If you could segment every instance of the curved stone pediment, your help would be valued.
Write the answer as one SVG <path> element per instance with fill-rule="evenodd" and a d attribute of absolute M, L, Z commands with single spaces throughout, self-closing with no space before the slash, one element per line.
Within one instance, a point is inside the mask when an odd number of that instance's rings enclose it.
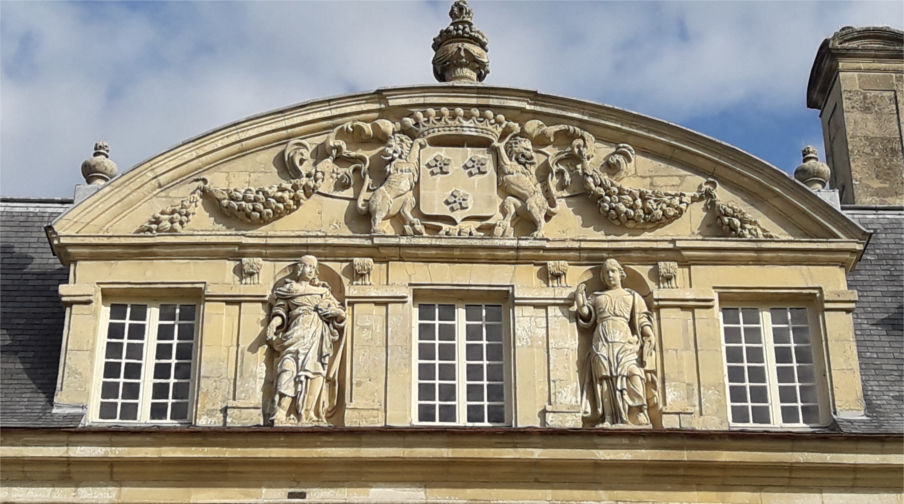
<path fill-rule="evenodd" d="M 517 90 L 468 86 L 426 86 L 386 90 L 305 104 L 241 121 L 187 142 L 133 168 L 53 223 L 58 235 L 103 234 L 109 235 L 288 234 L 344 236 L 382 234 L 508 238 L 585 239 L 638 237 L 864 239 L 863 231 L 784 173 L 736 149 L 680 127 L 610 107 Z"/>

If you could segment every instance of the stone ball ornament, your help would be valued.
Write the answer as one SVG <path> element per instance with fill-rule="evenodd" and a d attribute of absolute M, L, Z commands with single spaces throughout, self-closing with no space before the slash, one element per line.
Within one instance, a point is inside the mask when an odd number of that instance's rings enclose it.
<path fill-rule="evenodd" d="M 82 163 L 81 168 L 82 174 L 88 184 L 93 185 L 103 185 L 117 175 L 118 169 L 116 163 L 109 159 L 109 155 L 110 147 L 105 141 L 97 141 L 94 146 L 93 156 Z"/>
<path fill-rule="evenodd" d="M 816 148 L 812 146 L 805 146 L 802 150 L 802 154 L 803 162 L 797 166 L 794 172 L 794 178 L 807 186 L 812 190 L 818 190 L 825 189 L 831 175 L 831 171 L 827 164 L 818 160 L 818 152 Z"/>

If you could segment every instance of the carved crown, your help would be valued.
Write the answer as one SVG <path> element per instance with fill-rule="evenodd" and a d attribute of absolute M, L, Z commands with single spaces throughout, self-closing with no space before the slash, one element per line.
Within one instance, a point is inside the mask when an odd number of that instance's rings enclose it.
<path fill-rule="evenodd" d="M 401 120 L 401 127 L 403 131 L 415 138 L 430 138 L 446 136 L 474 136 L 481 137 L 494 141 L 498 141 L 504 131 L 518 129 L 517 124 L 508 120 L 501 114 L 495 114 L 490 110 L 473 108 L 466 110 L 461 108 L 449 109 L 444 107 L 439 109 L 431 108 L 416 112 Z"/>

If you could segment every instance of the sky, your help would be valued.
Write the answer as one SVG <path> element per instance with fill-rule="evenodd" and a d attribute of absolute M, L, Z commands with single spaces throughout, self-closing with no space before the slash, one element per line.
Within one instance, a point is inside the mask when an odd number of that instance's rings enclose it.
<path fill-rule="evenodd" d="M 248 116 L 318 98 L 395 86 L 433 83 L 430 43 L 439 30 L 448 24 L 449 2 L 391 1 L 347 2 L 257 1 L 235 2 L 21 2 L 2 0 L 0 12 L 0 195 L 11 197 L 71 197 L 74 185 L 82 182 L 80 163 L 91 156 L 95 140 L 106 140 L 121 173 L 187 139 Z M 843 26 L 904 26 L 904 2 L 756 1 L 524 2 L 471 0 L 475 25 L 489 37 L 490 73 L 485 84 L 531 89 L 616 106 L 676 123 L 736 146 L 790 173 L 801 162 L 800 147 L 815 144 L 824 158 L 819 112 L 805 108 L 805 96 L 810 69 L 820 42 Z"/>

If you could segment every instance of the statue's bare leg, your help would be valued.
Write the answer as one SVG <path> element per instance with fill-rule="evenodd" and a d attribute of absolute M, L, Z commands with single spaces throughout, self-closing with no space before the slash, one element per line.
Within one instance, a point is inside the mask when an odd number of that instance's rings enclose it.
<path fill-rule="evenodd" d="M 316 376 L 308 379 L 307 390 L 304 399 L 301 413 L 302 417 L 302 422 L 308 424 L 322 422 L 323 418 L 320 417 L 320 413 L 317 409 L 317 405 L 322 391 L 324 379 L 322 376 Z"/>
<path fill-rule="evenodd" d="M 284 425 L 288 423 L 289 408 L 291 407 L 292 397 L 287 395 L 279 394 L 279 398 L 277 404 L 277 410 L 274 419 L 274 425 Z"/>

